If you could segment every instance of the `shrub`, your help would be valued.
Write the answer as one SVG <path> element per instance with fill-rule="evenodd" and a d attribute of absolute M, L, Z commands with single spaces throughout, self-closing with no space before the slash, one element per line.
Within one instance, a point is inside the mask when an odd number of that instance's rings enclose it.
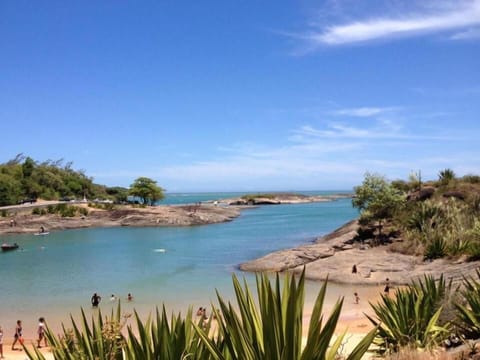
<path fill-rule="evenodd" d="M 193 325 L 214 359 L 243 359 L 247 360 L 264 359 L 334 359 L 337 355 L 345 334 L 338 336 L 335 342 L 331 343 L 343 303 L 343 299 L 338 300 L 329 317 L 323 322 L 323 304 L 326 292 L 326 281 L 322 286 L 315 302 L 311 317 L 305 345 L 302 348 L 304 289 L 305 273 L 304 270 L 298 281 L 292 276 L 286 276 L 284 282 L 282 291 L 278 274 L 273 286 L 266 275 L 257 275 L 257 289 L 258 307 L 245 281 L 244 289 L 234 275 L 233 280 L 237 303 L 236 306 L 226 302 L 217 294 L 221 312 L 214 310 L 218 321 L 218 334 L 211 339 L 197 325 Z M 360 342 L 347 359 L 360 359 L 367 350 L 376 333 L 375 328 Z"/>
<path fill-rule="evenodd" d="M 425 250 L 424 257 L 424 259 L 432 260 L 444 257 L 447 253 L 447 243 L 443 237 L 439 234 L 437 233 L 433 235 L 433 236 L 427 243 Z"/>
<path fill-rule="evenodd" d="M 418 204 L 414 210 L 412 210 L 410 217 L 407 219 L 406 224 L 407 228 L 418 231 L 423 231 L 427 228 L 431 228 L 435 226 L 435 223 L 441 215 L 441 209 L 439 205 L 428 200 Z"/>
<path fill-rule="evenodd" d="M 40 208 L 37 207 L 32 209 L 32 215 L 44 215 L 48 212 L 44 209 Z"/>
<path fill-rule="evenodd" d="M 88 209 L 83 207 L 79 207 L 78 209 L 78 213 L 83 216 L 87 216 L 89 213 Z"/>
<path fill-rule="evenodd" d="M 465 337 L 472 339 L 480 337 L 480 282 L 473 277 L 467 278 L 465 277 L 463 281 L 463 289 L 461 293 L 467 304 L 458 303 L 454 304 L 457 310 L 457 325 L 462 331 Z M 477 268 L 477 278 L 480 279 L 480 272 Z"/>
<path fill-rule="evenodd" d="M 76 214 L 77 208 L 73 206 L 64 206 L 66 207 L 59 211 L 59 212 L 62 217 L 74 217 Z"/>
<path fill-rule="evenodd" d="M 404 347 L 409 346 L 421 348 L 431 348 L 441 340 L 447 329 L 438 325 L 438 321 L 442 310 L 441 304 L 450 285 L 446 286 L 443 275 L 437 283 L 433 277 L 425 276 L 423 281 L 415 282 L 405 288 L 397 289 L 392 299 L 387 295 L 383 295 L 379 304 L 371 305 L 376 315 L 377 319 L 367 316 L 374 325 L 379 326 L 379 332 L 374 342 L 378 347 L 379 353 L 395 352 Z"/>
<path fill-rule="evenodd" d="M 135 311 L 135 320 L 137 329 L 135 332 L 130 325 L 128 328 L 128 340 L 125 350 L 125 359 L 169 359 L 173 360 L 180 359 L 208 359 L 208 353 L 206 348 L 199 338 L 192 325 L 192 312 L 191 307 L 188 311 L 185 320 L 179 315 L 172 314 L 170 320 L 163 305 L 161 313 L 156 309 L 156 316 L 153 321 L 149 318 L 145 323 L 141 321 L 137 313 Z M 202 332 L 209 333 L 211 321 L 206 321 L 202 318 L 199 323 Z"/>
<path fill-rule="evenodd" d="M 479 184 L 480 182 L 480 176 L 476 175 L 469 174 L 464 176 L 463 175 L 462 180 L 465 182 L 472 184 Z"/>
<path fill-rule="evenodd" d="M 55 359 L 87 359 L 110 360 L 123 360 L 122 350 L 125 340 L 121 332 L 121 330 L 125 323 L 120 314 L 120 303 L 116 311 L 112 310 L 110 317 L 103 319 L 100 310 L 95 320 L 92 316 L 91 325 L 90 325 L 82 308 L 81 313 L 81 328 L 77 325 L 75 321 L 71 318 L 73 329 L 62 326 L 64 334 L 57 336 L 48 327 L 45 334 L 50 346 Z M 24 350 L 30 359 L 45 360 L 45 358 L 38 348 L 34 347 L 33 351 L 24 346 Z"/>
<path fill-rule="evenodd" d="M 448 169 L 441 170 L 438 175 L 440 184 L 445 186 L 446 185 L 447 185 L 454 180 L 455 180 L 456 176 L 453 170 L 446 168 Z"/>
<path fill-rule="evenodd" d="M 63 203 L 55 205 L 55 213 L 61 213 L 69 206 L 66 204 Z"/>
<path fill-rule="evenodd" d="M 2 209 L 0 213 L 1 215 L 1 217 L 5 217 L 9 216 L 9 214 L 8 210 Z"/>
<path fill-rule="evenodd" d="M 476 241 L 470 243 L 468 248 L 467 248 L 466 252 L 468 256 L 468 260 L 471 261 L 476 261 L 480 260 L 480 243 Z"/>

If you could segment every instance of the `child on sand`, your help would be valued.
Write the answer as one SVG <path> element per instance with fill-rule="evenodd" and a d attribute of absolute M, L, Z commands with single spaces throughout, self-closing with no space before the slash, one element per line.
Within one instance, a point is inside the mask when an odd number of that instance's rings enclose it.
<path fill-rule="evenodd" d="M 355 299 L 355 304 L 359 304 L 359 301 L 360 299 L 357 292 L 354 293 Z"/>
<path fill-rule="evenodd" d="M 386 278 L 386 284 L 384 290 L 385 295 L 388 295 L 389 293 L 390 287 L 389 282 L 389 278 Z"/>

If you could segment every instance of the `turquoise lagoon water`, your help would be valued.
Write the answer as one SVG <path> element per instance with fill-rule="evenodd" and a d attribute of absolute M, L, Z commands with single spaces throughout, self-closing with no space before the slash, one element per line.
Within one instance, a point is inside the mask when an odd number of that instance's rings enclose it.
<path fill-rule="evenodd" d="M 22 318 L 27 335 L 33 336 L 38 316 L 45 316 L 51 326 L 59 328 L 61 321 L 67 321 L 69 313 L 78 314 L 81 306 L 91 312 L 89 301 L 94 291 L 102 296 L 101 309 L 108 310 L 113 306 L 108 299 L 112 293 L 124 299 L 129 292 L 135 297 L 132 303 L 123 302 L 124 309 L 129 312 L 134 307 L 145 315 L 153 310 L 156 305 L 166 304 L 167 309 L 184 312 L 191 305 L 195 307 L 209 305 L 215 298 L 215 289 L 227 297 L 232 297 L 231 274 L 236 273 L 251 279 L 253 275 L 240 272 L 237 266 L 243 262 L 264 255 L 272 251 L 305 243 L 336 228 L 357 215 L 356 210 L 352 208 L 350 198 L 331 202 L 270 206 L 244 210 L 239 218 L 227 223 L 189 227 L 139 228 L 106 228 L 71 230 L 52 233 L 46 236 L 16 235 L 3 240 L 19 243 L 23 250 L 0 254 L 0 276 L 2 283 L 0 294 L 0 324 L 5 329 L 13 328 L 17 318 Z M 181 203 L 178 198 L 187 199 L 191 202 L 210 200 L 204 197 L 218 198 L 218 194 L 203 194 L 200 199 L 193 195 L 181 195 L 170 203 Z"/>

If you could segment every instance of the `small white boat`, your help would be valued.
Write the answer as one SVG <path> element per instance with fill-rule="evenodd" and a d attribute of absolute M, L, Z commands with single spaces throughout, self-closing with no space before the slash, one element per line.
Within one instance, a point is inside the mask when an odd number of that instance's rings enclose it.
<path fill-rule="evenodd" d="M 39 233 L 34 233 L 35 236 L 44 236 L 49 234 L 51 232 L 37 232 Z"/>

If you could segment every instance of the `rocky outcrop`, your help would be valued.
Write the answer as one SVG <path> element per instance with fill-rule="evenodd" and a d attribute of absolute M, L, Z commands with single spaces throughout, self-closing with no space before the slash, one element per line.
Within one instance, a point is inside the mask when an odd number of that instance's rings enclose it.
<path fill-rule="evenodd" d="M 279 194 L 273 194 L 254 196 L 245 196 L 237 198 L 224 199 L 216 201 L 217 203 L 240 206 L 249 205 L 268 205 L 291 204 L 332 201 L 343 198 L 351 198 L 352 194 L 342 194 L 315 196 L 310 196 L 299 194 L 277 193 Z"/>
<path fill-rule="evenodd" d="M 41 226 L 49 231 L 82 228 L 97 227 L 131 226 L 140 227 L 177 226 L 187 226 L 209 224 L 230 221 L 240 215 L 240 209 L 235 207 L 225 207 L 209 205 L 203 205 L 199 206 L 161 206 L 145 208 L 133 208 L 124 206 L 113 210 L 109 210 L 89 209 L 89 216 L 63 217 L 54 214 L 42 215 L 32 215 L 31 210 L 20 212 L 15 215 L 16 226 L 11 226 L 10 221 L 13 218 L 8 217 L 0 220 L 0 234 L 34 233 L 38 232 Z"/>
<path fill-rule="evenodd" d="M 444 199 L 445 198 L 455 198 L 459 200 L 465 200 L 466 196 L 467 195 L 462 192 L 458 191 L 448 191 L 443 194 Z"/>
<path fill-rule="evenodd" d="M 282 250 L 269 254 L 263 257 L 240 265 L 240 270 L 258 272 L 263 271 L 283 271 L 290 270 L 314 261 L 320 259 L 331 257 L 337 252 L 352 248 L 352 243 L 355 236 L 358 225 L 356 220 L 345 225 L 326 236 L 315 240 L 315 244 L 310 244 L 290 249 Z"/>
<path fill-rule="evenodd" d="M 437 277 L 443 274 L 449 279 L 456 281 L 461 280 L 463 276 L 473 276 L 480 265 L 480 262 L 467 262 L 465 258 L 454 261 L 446 259 L 440 259 L 432 261 L 425 261 L 420 257 L 401 254 L 391 251 L 389 245 L 373 247 L 353 242 L 359 225 L 357 221 L 352 221 L 329 234 L 318 239 L 312 244 L 275 252 L 258 259 L 240 265 L 240 269 L 253 272 L 268 271 L 280 272 L 285 271 L 300 273 L 305 268 L 307 278 L 313 280 L 327 280 L 347 284 L 374 285 L 385 284 L 387 277 L 391 285 L 405 285 L 426 275 Z M 351 271 L 355 264 L 356 272 Z"/>
<path fill-rule="evenodd" d="M 316 245 L 306 245 L 301 247 L 285 250 L 278 251 L 267 255 L 259 259 L 248 262 L 240 265 L 240 269 L 245 271 L 258 272 L 268 271 L 279 272 L 289 270 L 321 258 L 331 257 L 334 253 L 334 249 L 328 246 Z"/>
<path fill-rule="evenodd" d="M 407 195 L 407 200 L 410 201 L 424 201 L 431 198 L 435 192 L 435 188 L 431 186 L 426 186 L 419 190 L 412 192 Z"/>

